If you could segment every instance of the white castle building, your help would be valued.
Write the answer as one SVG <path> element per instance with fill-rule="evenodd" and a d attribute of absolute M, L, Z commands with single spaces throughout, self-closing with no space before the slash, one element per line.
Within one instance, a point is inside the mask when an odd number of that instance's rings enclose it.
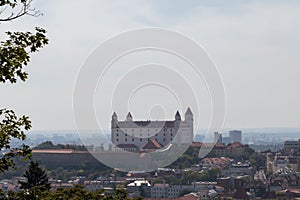
<path fill-rule="evenodd" d="M 182 120 L 178 110 L 175 115 L 175 119 L 171 121 L 133 121 L 133 118 L 130 112 L 128 114 L 125 121 L 118 121 L 118 115 L 114 112 L 112 116 L 111 125 L 111 139 L 113 144 L 122 149 L 128 151 L 150 151 L 162 148 L 167 146 L 173 143 L 180 143 L 191 144 L 193 137 L 193 115 L 190 108 L 188 108 L 185 114 L 184 120 Z"/>

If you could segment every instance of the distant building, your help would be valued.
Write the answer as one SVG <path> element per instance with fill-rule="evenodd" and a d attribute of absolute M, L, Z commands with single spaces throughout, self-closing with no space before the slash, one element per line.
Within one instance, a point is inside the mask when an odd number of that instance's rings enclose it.
<path fill-rule="evenodd" d="M 215 196 L 216 193 L 215 190 L 213 195 L 213 190 L 217 184 L 217 182 L 194 182 L 188 185 L 179 185 L 159 184 L 154 184 L 151 188 L 151 198 L 174 198 L 179 197 L 182 192 L 201 192 L 208 193 L 204 196 Z"/>
<path fill-rule="evenodd" d="M 222 137 L 222 143 L 226 145 L 229 145 L 227 144 L 232 143 L 232 141 L 230 137 Z"/>
<path fill-rule="evenodd" d="M 188 108 L 185 114 L 185 118 L 183 121 L 179 112 L 177 111 L 175 115 L 175 119 L 171 121 L 134 121 L 132 116 L 130 112 L 128 114 L 125 121 L 118 121 L 118 115 L 114 112 L 112 116 L 111 125 L 111 135 L 112 143 L 118 147 L 125 150 L 134 151 L 153 151 L 164 147 L 170 144 L 174 141 L 178 143 L 188 144 L 192 142 L 193 136 L 193 115 L 190 108 Z M 175 141 L 175 136 L 177 137 Z"/>
<path fill-rule="evenodd" d="M 211 151 L 209 155 L 213 157 L 227 157 L 234 158 L 243 156 L 243 155 L 248 147 L 248 145 L 244 145 L 238 142 L 234 142 L 226 146 L 226 145 L 218 143 L 214 145 L 214 146 Z"/>
<path fill-rule="evenodd" d="M 232 143 L 237 142 L 241 143 L 242 141 L 242 131 L 238 130 L 232 130 L 230 131 L 229 132 L 229 136 L 231 139 L 231 141 Z"/>
<path fill-rule="evenodd" d="M 137 197 L 140 196 L 147 197 L 151 197 L 151 184 L 146 180 L 134 180 L 134 181 L 128 184 L 127 185 L 126 189 L 131 197 L 133 196 Z"/>
<path fill-rule="evenodd" d="M 227 166 L 233 162 L 233 159 L 231 159 L 227 157 L 215 157 L 211 158 L 207 157 L 203 159 L 198 163 L 203 167 L 209 168 L 212 167 L 212 168 L 217 167 L 223 168 Z"/>
<path fill-rule="evenodd" d="M 253 175 L 253 169 L 249 163 L 242 163 L 238 162 L 237 164 L 233 164 L 228 167 L 229 168 L 223 169 L 221 171 L 221 177 L 235 177 L 248 175 L 251 176 Z"/>
<path fill-rule="evenodd" d="M 297 141 L 285 141 L 284 144 L 284 150 L 288 151 L 291 150 L 299 150 L 300 148 L 300 139 Z"/>
<path fill-rule="evenodd" d="M 244 145 L 239 142 L 233 142 L 232 144 L 228 145 L 227 149 L 226 150 L 226 155 L 229 156 L 236 157 L 240 157 L 244 154 L 246 150 L 249 146 L 248 145 Z"/>
<path fill-rule="evenodd" d="M 279 172 L 284 169 L 289 169 L 293 171 L 294 172 L 300 172 L 300 156 L 291 154 L 282 155 L 281 153 L 275 153 L 269 152 L 271 153 L 267 153 L 266 158 L 267 163 L 266 164 L 268 173 L 275 173 Z"/>
<path fill-rule="evenodd" d="M 251 176 L 249 175 L 237 175 L 233 176 L 221 177 L 217 178 L 217 185 L 223 187 L 225 191 L 233 191 L 238 189 L 242 187 L 245 187 L 251 180 Z M 226 196 L 224 197 L 228 197 L 230 196 Z"/>
<path fill-rule="evenodd" d="M 269 186 L 269 190 L 272 191 L 284 190 L 290 188 L 299 188 L 300 181 L 299 173 L 296 173 L 292 170 L 287 167 L 283 167 L 285 168 L 281 168 L 276 171 L 274 171 L 274 173 L 270 175 L 269 180 L 270 185 Z"/>
<path fill-rule="evenodd" d="M 222 143 L 222 134 L 218 132 L 214 132 L 214 142 L 217 143 Z"/>
<path fill-rule="evenodd" d="M 226 146 L 223 144 L 218 143 L 213 147 L 212 151 L 211 151 L 214 157 L 223 157 L 227 155 L 226 152 L 227 146 Z"/>

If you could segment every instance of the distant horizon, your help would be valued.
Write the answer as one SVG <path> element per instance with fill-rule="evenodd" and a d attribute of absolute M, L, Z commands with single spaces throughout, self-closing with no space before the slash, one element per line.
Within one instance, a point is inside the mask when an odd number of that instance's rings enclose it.
<path fill-rule="evenodd" d="M 34 146 L 46 141 L 51 141 L 56 144 L 63 144 L 72 143 L 89 145 L 98 143 L 100 142 L 94 139 L 98 138 L 105 143 L 110 140 L 103 139 L 104 137 L 108 139 L 112 136 L 110 130 L 104 131 L 102 137 L 98 130 L 85 130 L 79 133 L 75 130 L 32 130 L 27 133 L 27 137 L 30 142 L 30 144 Z M 242 130 L 242 143 L 245 144 L 269 145 L 282 143 L 287 140 L 294 141 L 298 141 L 300 138 L 300 127 L 291 127 L 287 128 L 258 128 L 240 129 L 236 128 L 230 129 L 225 129 L 222 133 L 224 138 L 229 136 L 229 130 Z M 207 134 L 205 130 L 194 131 L 194 136 L 193 141 L 198 142 L 209 141 L 213 137 L 212 132 Z"/>
<path fill-rule="evenodd" d="M 223 128 L 223 131 L 235 130 L 239 130 L 243 131 L 248 130 L 246 131 L 255 130 L 264 130 L 264 131 L 269 129 L 269 130 L 273 131 L 277 130 L 281 130 L 284 131 L 284 129 L 291 129 L 295 131 L 300 131 L 300 127 L 261 127 L 263 128 L 258 127 L 257 129 L 257 127 L 251 128 L 253 127 L 247 128 L 242 128 L 236 127 L 238 128 Z M 37 132 L 41 131 L 54 132 L 56 131 L 61 132 L 66 131 L 71 132 L 69 131 L 76 132 L 79 130 L 75 129 L 33 129 L 26 132 Z M 83 129 L 79 131 L 99 131 L 99 129 Z M 207 129 L 206 129 L 201 128 L 196 131 L 207 131 Z M 105 129 L 102 131 L 107 132 L 105 131 L 110 131 L 110 129 Z M 214 131 L 213 127 L 211 130 Z M 197 134 L 196 132 L 195 134 Z"/>

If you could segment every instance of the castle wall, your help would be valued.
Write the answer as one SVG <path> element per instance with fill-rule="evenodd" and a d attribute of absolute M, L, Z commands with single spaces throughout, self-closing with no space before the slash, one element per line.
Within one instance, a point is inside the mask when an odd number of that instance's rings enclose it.
<path fill-rule="evenodd" d="M 191 143 L 193 138 L 193 117 L 191 113 L 184 121 L 181 121 L 181 116 L 177 113 L 174 121 L 133 121 L 130 112 L 128 115 L 126 121 L 117 121 L 117 117 L 115 113 L 114 113 L 112 121 L 112 125 L 111 132 L 112 143 L 116 145 L 123 144 L 133 144 L 140 148 L 144 146 L 148 141 L 152 139 L 156 141 L 163 146 L 167 146 L 169 144 L 173 141 L 175 137 L 180 137 L 175 139 L 178 142 L 187 143 Z"/>

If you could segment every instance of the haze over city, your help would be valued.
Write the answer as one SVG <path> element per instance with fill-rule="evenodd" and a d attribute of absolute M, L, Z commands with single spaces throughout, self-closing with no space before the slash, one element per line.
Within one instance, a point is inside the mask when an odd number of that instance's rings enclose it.
<path fill-rule="evenodd" d="M 95 0 L 79 1 L 63 0 L 1 0 L 0 6 L 0 199 L 48 200 L 52 199 L 113 200 L 214 200 L 300 199 L 300 95 L 299 91 L 300 1 L 282 1 L 190 0 L 186 1 L 174 0 L 119 0 L 113 1 Z"/>
<path fill-rule="evenodd" d="M 12 23 L 0 24 L 1 35 L 7 30 L 25 30 L 35 26 L 41 26 L 47 29 L 50 41 L 49 45 L 36 55 L 32 56 L 30 64 L 26 69 L 30 76 L 26 83 L 19 82 L 14 85 L 6 84 L 0 88 L 0 92 L 6 96 L 0 100 L 2 107 L 14 108 L 17 113 L 29 115 L 33 123 L 33 130 L 75 130 L 72 109 L 72 96 L 74 84 L 80 67 L 91 51 L 104 41 L 121 32 L 142 27 L 158 27 L 176 30 L 192 38 L 204 48 L 217 66 L 224 83 L 227 99 L 225 128 L 300 127 L 299 117 L 300 113 L 300 95 L 299 91 L 300 80 L 298 76 L 300 72 L 299 64 L 300 24 L 300 17 L 298 13 L 300 5 L 300 1 L 248 1 L 243 3 L 234 1 L 171 1 L 128 1 L 85 1 L 85 3 L 75 1 L 54 1 L 34 1 L 33 6 L 38 8 L 45 15 L 35 18 L 21 18 Z M 151 107 L 144 110 L 140 109 L 143 104 L 153 105 L 154 99 L 141 97 L 145 94 L 141 93 L 130 106 L 133 111 L 133 116 L 139 119 L 159 118 L 162 112 L 167 119 L 173 119 L 176 109 L 176 104 L 167 109 L 165 114 L 158 106 L 149 113 Z M 204 85 L 199 85 L 201 100 L 199 113 L 195 117 L 201 129 L 207 129 L 211 110 L 209 95 Z M 128 58 L 115 65 L 116 69 L 127 64 L 137 63 L 148 56 L 146 52 Z M 109 121 L 113 110 L 100 114 L 108 123 L 105 129 L 109 130 Z M 160 55 L 155 58 L 160 61 L 171 60 L 164 55 Z M 179 63 L 170 61 L 169 65 L 180 68 Z M 125 118 L 127 111 L 119 114 L 121 118 Z M 185 110 L 190 102 L 186 102 L 185 107 L 177 109 Z M 168 95 L 164 92 L 154 91 L 161 95 Z M 96 92 L 96 96 L 107 94 Z M 149 88 L 148 94 L 156 88 Z M 155 57 L 155 53 L 150 54 L 150 58 Z M 164 105 L 164 99 L 160 103 Z"/>

